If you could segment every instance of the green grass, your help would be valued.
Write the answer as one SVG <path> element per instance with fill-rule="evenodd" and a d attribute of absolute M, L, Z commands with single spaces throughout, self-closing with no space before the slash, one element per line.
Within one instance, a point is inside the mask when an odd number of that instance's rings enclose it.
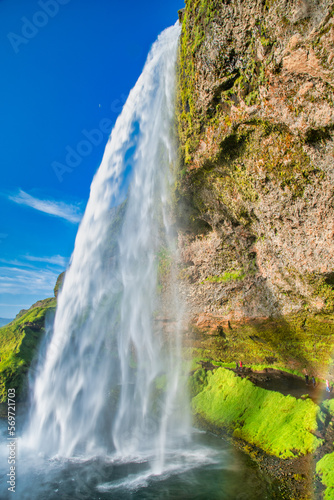
<path fill-rule="evenodd" d="M 317 418 L 320 408 L 310 400 L 297 399 L 291 396 L 284 396 L 277 392 L 270 391 L 254 386 L 249 380 L 239 378 L 232 372 L 223 368 L 219 368 L 213 372 L 204 373 L 200 370 L 194 374 L 192 384 L 198 394 L 192 400 L 194 412 L 200 415 L 209 422 L 220 427 L 233 430 L 233 435 L 259 447 L 268 453 L 283 458 L 289 458 L 313 452 L 323 442 L 312 434 L 317 428 Z"/>
<path fill-rule="evenodd" d="M 324 500 L 334 500 L 334 453 L 325 455 L 317 464 L 316 467 L 316 472 L 321 476 L 322 482 L 327 488 L 324 493 Z"/>
<path fill-rule="evenodd" d="M 0 328 L 0 403 L 6 400 L 8 388 L 15 388 L 18 395 L 22 394 L 26 386 L 26 376 L 30 365 L 36 353 L 39 343 L 44 332 L 44 326 L 46 314 L 55 310 L 56 302 L 56 298 L 41 300 L 38 307 L 33 307 L 4 327 Z"/>

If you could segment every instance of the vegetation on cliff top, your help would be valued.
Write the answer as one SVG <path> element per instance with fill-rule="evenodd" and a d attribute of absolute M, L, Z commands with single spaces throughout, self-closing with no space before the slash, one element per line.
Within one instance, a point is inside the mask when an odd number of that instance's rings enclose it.
<path fill-rule="evenodd" d="M 37 307 L 32 306 L 32 308 L 20 315 L 7 326 L 0 328 L 0 402 L 6 401 L 8 388 L 15 388 L 18 396 L 24 397 L 27 384 L 27 372 L 35 356 L 44 331 L 45 318 L 49 314 L 53 314 L 56 306 L 56 298 L 50 298 L 39 302 Z"/>
<path fill-rule="evenodd" d="M 310 400 L 298 400 L 291 396 L 284 396 L 277 392 L 270 391 L 254 386 L 249 380 L 239 378 L 232 372 L 223 368 L 219 368 L 212 373 L 208 372 L 205 377 L 203 373 L 194 374 L 199 392 L 192 400 L 193 409 L 206 420 L 218 426 L 232 430 L 235 437 L 243 439 L 261 448 L 268 453 L 283 458 L 291 458 L 315 451 L 322 441 L 313 434 L 317 427 L 317 417 L 320 410 L 318 406 Z M 202 378 L 202 385 L 198 382 Z"/>

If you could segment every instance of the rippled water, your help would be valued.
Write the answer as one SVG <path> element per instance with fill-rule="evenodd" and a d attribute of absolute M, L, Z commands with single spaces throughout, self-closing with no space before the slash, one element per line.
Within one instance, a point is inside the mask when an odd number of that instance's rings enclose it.
<path fill-rule="evenodd" d="M 176 499 L 183 500 L 189 499 L 208 500 L 245 500 L 280 499 L 279 490 L 272 485 L 268 478 L 262 475 L 246 455 L 234 449 L 225 441 L 210 434 L 193 430 L 191 444 L 180 453 L 166 450 L 166 465 L 162 474 L 153 474 L 152 469 L 152 457 L 147 456 L 137 457 L 133 460 L 118 460 L 110 456 L 70 459 L 58 458 L 48 459 L 42 456 L 30 455 L 20 452 L 20 443 L 18 442 L 17 477 L 15 496 L 7 491 L 6 478 L 6 467 L 1 467 L 0 499 L 15 498 L 22 500 L 103 500 L 107 499 L 136 500 Z M 2 419 L 0 422 L 2 438 L 6 440 L 6 421 Z M 5 465 L 6 461 L 2 448 L 1 463 Z"/>

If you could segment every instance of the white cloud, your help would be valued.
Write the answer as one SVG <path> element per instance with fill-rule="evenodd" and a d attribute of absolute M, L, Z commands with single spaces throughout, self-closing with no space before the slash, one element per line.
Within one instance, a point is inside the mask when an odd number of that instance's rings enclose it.
<path fill-rule="evenodd" d="M 30 263 L 25 263 L 16 259 L 6 259 L 0 258 L 0 263 L 13 266 L 25 267 L 29 268 L 36 269 L 36 266 Z"/>
<path fill-rule="evenodd" d="M 31 303 L 30 305 L 24 304 L 20 304 L 4 303 L 0 303 L 0 306 L 11 307 L 29 308 L 31 307 Z"/>
<path fill-rule="evenodd" d="M 39 294 L 43 298 L 53 295 L 53 289 L 60 272 L 66 268 L 69 260 L 59 255 L 51 256 L 51 257 L 27 255 L 21 258 L 28 261 L 14 259 L 10 260 L 0 258 L 0 263 L 5 264 L 0 267 L 0 294 L 31 295 Z M 38 267 L 39 263 L 46 264 L 57 267 Z"/>
<path fill-rule="evenodd" d="M 53 295 L 53 290 L 59 273 L 46 269 L 40 269 L 36 268 L 30 269 L 24 269 L 17 267 L 2 266 L 0 269 L 0 293 L 13 294 L 17 295 L 22 294 L 27 294 L 32 295 L 41 294 L 41 298 Z"/>
<path fill-rule="evenodd" d="M 81 221 L 82 215 L 81 211 L 77 205 L 73 205 L 51 200 L 42 200 L 34 197 L 30 195 L 22 190 L 19 190 L 19 194 L 8 196 L 8 199 L 18 204 L 25 205 L 47 214 L 57 217 L 62 218 L 72 223 L 77 223 Z"/>
<path fill-rule="evenodd" d="M 41 262 L 59 266 L 64 268 L 67 266 L 69 259 L 66 258 L 59 255 L 57 255 L 49 257 L 42 257 L 26 255 L 23 258 L 33 262 Z"/>
<path fill-rule="evenodd" d="M 19 258 L 24 259 L 29 262 L 25 262 L 17 259 L 6 259 L 0 258 L 0 262 L 7 265 L 16 266 L 22 268 L 28 268 L 37 269 L 33 263 L 38 263 L 39 262 L 43 263 L 50 264 L 57 267 L 66 268 L 69 262 L 69 258 L 66 258 L 62 256 L 58 255 L 48 257 L 46 256 L 36 256 L 26 255 Z"/>

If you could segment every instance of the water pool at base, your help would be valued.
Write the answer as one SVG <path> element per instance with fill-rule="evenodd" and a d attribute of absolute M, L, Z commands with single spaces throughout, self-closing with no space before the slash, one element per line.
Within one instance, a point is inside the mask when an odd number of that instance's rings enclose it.
<path fill-rule="evenodd" d="M 31 456 L 20 449 L 20 440 L 17 441 L 16 476 L 16 487 L 15 496 L 8 491 L 6 482 L 9 469 L 4 451 L 5 446 L 1 446 L 1 470 L 0 499 L 17 498 L 21 500 L 104 500 L 108 499 L 133 500 L 179 499 L 216 500 L 256 500 L 281 498 L 278 486 L 273 484 L 268 477 L 264 476 L 246 455 L 230 446 L 227 442 L 211 434 L 193 430 L 191 443 L 185 445 L 181 453 L 170 450 L 166 452 L 166 463 L 163 471 L 155 472 L 149 456 L 139 456 L 121 460 L 114 456 L 96 457 L 88 459 L 78 457 L 71 459 L 55 458 L 49 459 L 42 456 Z M 7 441 L 6 420 L 1 419 L 1 440 L 3 444 Z"/>

